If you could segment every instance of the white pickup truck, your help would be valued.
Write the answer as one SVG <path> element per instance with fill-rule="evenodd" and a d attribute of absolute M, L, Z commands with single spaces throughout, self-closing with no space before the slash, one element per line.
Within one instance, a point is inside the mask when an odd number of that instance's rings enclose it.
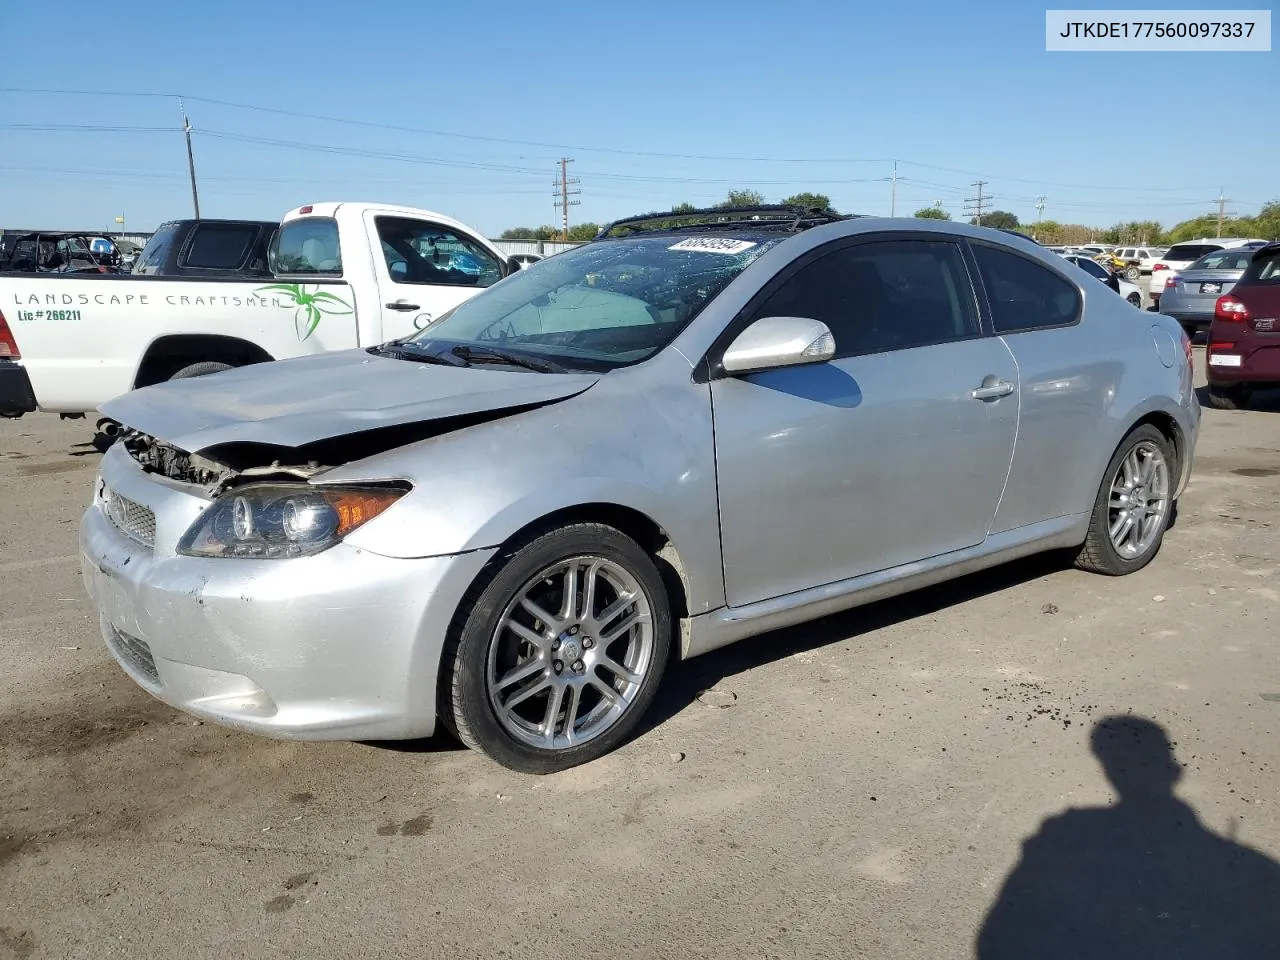
<path fill-rule="evenodd" d="M 72 415 L 90 413 L 107 401 L 136 387 L 258 362 L 381 343 L 408 335 L 520 267 L 476 231 L 448 217 L 424 210 L 371 203 L 331 202 L 303 206 L 286 213 L 270 251 L 271 278 L 0 274 L 0 415 L 13 417 L 36 409 Z"/>

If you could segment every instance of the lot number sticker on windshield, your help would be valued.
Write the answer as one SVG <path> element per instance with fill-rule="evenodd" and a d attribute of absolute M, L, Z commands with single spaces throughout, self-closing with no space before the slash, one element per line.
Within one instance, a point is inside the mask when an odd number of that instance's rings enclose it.
<path fill-rule="evenodd" d="M 698 251 L 734 255 L 756 246 L 755 242 L 723 237 L 701 237 L 687 239 L 675 244 L 667 249 L 671 250 Z"/>

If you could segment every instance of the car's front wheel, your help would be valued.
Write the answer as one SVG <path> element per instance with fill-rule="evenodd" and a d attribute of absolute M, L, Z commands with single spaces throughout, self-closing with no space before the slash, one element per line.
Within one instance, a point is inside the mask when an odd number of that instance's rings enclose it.
<path fill-rule="evenodd" d="M 1130 265 L 1125 268 L 1124 273 L 1125 278 L 1131 282 L 1137 282 L 1141 275 L 1140 268 L 1136 265 Z"/>
<path fill-rule="evenodd" d="M 1128 302 L 1137 309 L 1141 309 L 1142 303 L 1142 299 L 1140 293 L 1135 292 L 1128 296 Z"/>
<path fill-rule="evenodd" d="M 1135 572 L 1148 564 L 1158 551 L 1172 514 L 1176 480 L 1175 459 L 1168 439 L 1151 424 L 1142 424 L 1128 434 L 1111 459 L 1096 497 L 1086 540 L 1077 556 L 1076 566 L 1090 571 L 1114 576 Z"/>
<path fill-rule="evenodd" d="M 612 527 L 583 522 L 553 530 L 508 551 L 497 570 L 471 590 L 456 617 L 442 665 L 440 711 L 462 741 L 509 768 L 526 773 L 551 773 L 598 758 L 621 744 L 634 731 L 656 694 L 669 654 L 671 633 L 670 605 L 661 576 L 652 558 L 633 540 Z"/>

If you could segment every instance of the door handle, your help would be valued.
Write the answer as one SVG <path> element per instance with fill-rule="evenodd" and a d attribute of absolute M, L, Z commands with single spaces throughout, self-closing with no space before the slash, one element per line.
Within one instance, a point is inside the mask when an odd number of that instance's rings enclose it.
<path fill-rule="evenodd" d="M 385 307 L 392 310 L 403 311 L 416 311 L 420 309 L 419 305 L 408 303 L 404 299 L 386 303 Z"/>
<path fill-rule="evenodd" d="M 998 399 L 1012 393 L 1015 389 L 1013 383 L 1000 379 L 994 375 L 987 375 L 981 385 L 971 392 L 971 396 L 975 399 L 985 401 Z"/>

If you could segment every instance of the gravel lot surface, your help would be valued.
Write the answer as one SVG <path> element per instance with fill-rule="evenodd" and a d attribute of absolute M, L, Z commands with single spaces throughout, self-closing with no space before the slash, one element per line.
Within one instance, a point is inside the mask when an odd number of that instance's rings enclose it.
<path fill-rule="evenodd" d="M 1195 477 L 1158 560 L 1136 576 L 1113 580 L 1071 570 L 1057 557 L 1029 561 L 742 644 L 672 668 L 651 729 L 618 752 L 589 766 L 541 779 L 512 774 L 444 739 L 400 745 L 279 743 L 191 721 L 141 692 L 109 659 L 80 583 L 75 534 L 99 457 L 86 443 L 91 424 L 38 415 L 0 425 L 0 958 L 451 957 L 1027 957 L 1246 957 L 1280 915 L 1280 630 L 1280 393 L 1239 414 L 1206 410 Z M 1173 798 L 1158 728 L 1164 728 L 1181 769 Z M 1103 775 L 1105 760 L 1125 802 Z"/>

